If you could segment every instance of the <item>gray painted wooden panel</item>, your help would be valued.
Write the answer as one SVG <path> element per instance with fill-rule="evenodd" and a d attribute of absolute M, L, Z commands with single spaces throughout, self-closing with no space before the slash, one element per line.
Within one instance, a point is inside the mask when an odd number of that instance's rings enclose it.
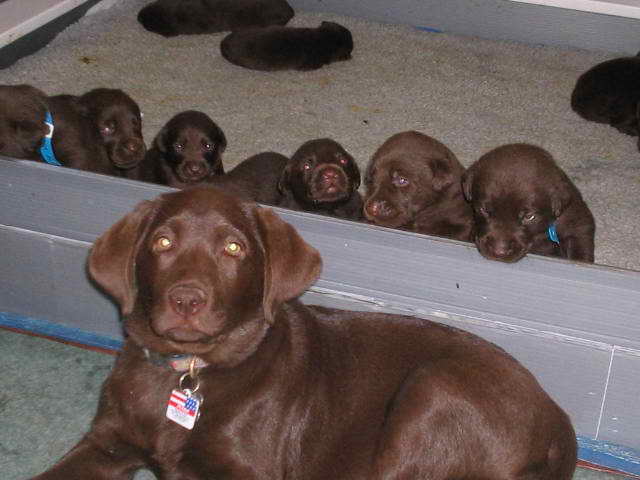
<path fill-rule="evenodd" d="M 563 46 L 634 54 L 639 50 L 638 36 L 640 20 L 538 5 L 518 3 L 505 0 L 405 0 L 390 2 L 383 0 L 369 0 L 365 2 L 357 0 L 289 0 L 293 8 L 306 11 L 326 12 L 389 23 L 405 24 L 439 30 L 449 33 L 473 36 L 490 39 L 515 41 L 532 44 Z"/>
<path fill-rule="evenodd" d="M 472 245 L 298 212 L 278 210 L 323 256 L 324 268 L 321 278 L 303 298 L 305 302 L 350 309 L 394 312 L 432 319 L 474 332 L 504 347 L 529 368 L 554 398 L 570 412 L 579 434 L 595 438 L 600 424 L 600 434 L 629 446 L 640 448 L 640 428 L 630 420 L 615 426 L 600 416 L 603 403 L 608 415 L 626 419 L 637 399 L 637 390 L 629 386 L 635 362 L 640 356 L 640 326 L 637 320 L 640 303 L 640 273 L 531 256 L 511 266 L 483 259 Z M 5 247 L 0 263 L 3 273 L 0 285 L 0 310 L 48 320 L 116 338 L 121 334 L 115 307 L 88 283 L 83 265 L 91 242 L 140 201 L 171 189 L 30 162 L 0 160 L 0 241 Z M 614 348 L 617 360 L 608 368 Z"/>

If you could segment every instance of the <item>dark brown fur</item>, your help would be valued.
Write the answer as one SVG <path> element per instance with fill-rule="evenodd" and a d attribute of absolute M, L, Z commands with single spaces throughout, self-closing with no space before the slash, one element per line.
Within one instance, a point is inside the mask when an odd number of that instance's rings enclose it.
<path fill-rule="evenodd" d="M 388 314 L 343 311 L 303 305 L 295 299 L 320 276 L 321 256 L 271 210 L 244 203 L 208 186 L 167 194 L 154 201 L 142 203 L 97 240 L 89 257 L 89 273 L 120 305 L 127 334 L 125 345 L 104 385 L 98 410 L 88 434 L 55 467 L 36 478 L 40 480 L 125 480 L 138 468 L 149 467 L 166 480 L 254 479 L 347 480 L 416 479 L 570 480 L 576 464 L 576 440 L 570 421 L 525 368 L 499 348 L 469 333 L 425 320 Z M 157 355 L 181 353 L 195 356 L 208 364 L 193 371 L 203 400 L 201 415 L 191 431 L 164 418 L 171 389 L 178 388 L 181 373 L 149 361 L 143 348 Z"/>
<path fill-rule="evenodd" d="M 225 135 L 218 125 L 205 113 L 192 110 L 187 110 L 172 117 L 156 136 L 151 147 L 140 164 L 130 172 L 129 178 L 170 186 L 176 188 L 184 188 L 210 182 L 213 177 L 224 174 L 224 168 L 222 162 L 222 156 L 227 144 Z"/>
<path fill-rule="evenodd" d="M 640 58 L 636 56 L 619 58 L 606 61 L 594 66 L 579 77 L 574 88 L 571 99 L 571 105 L 574 111 L 587 120 L 611 125 L 621 132 L 633 136 L 638 136 L 640 125 Z M 640 139 L 637 147 L 640 149 Z"/>
<path fill-rule="evenodd" d="M 168 37 L 187 34 L 204 34 L 230 31 L 252 27 L 261 27 L 269 25 L 284 25 L 293 17 L 294 12 L 286 0 L 157 0 L 142 8 L 138 15 L 138 20 L 146 30 Z"/>
<path fill-rule="evenodd" d="M 267 71 L 290 70 L 314 70 L 333 62 L 349 60 L 353 49 L 353 40 L 350 31 L 338 24 L 331 22 L 322 22 L 318 28 L 300 28 L 276 26 L 249 29 L 233 32 L 223 39 L 220 45 L 221 55 L 231 63 L 250 69 Z"/>
<path fill-rule="evenodd" d="M 99 132 L 108 155 L 113 165 L 126 177 L 126 172 L 140 163 L 144 157 L 146 149 L 142 133 L 142 116 L 138 104 L 126 93 L 120 89 L 96 88 L 82 95 L 78 100 Z"/>
<path fill-rule="evenodd" d="M 471 241 L 471 231 L 473 222 L 471 209 L 464 198 L 460 183 L 464 168 L 450 149 L 435 139 L 417 131 L 408 131 L 393 135 L 376 151 L 368 165 L 365 180 L 366 190 L 364 213 L 368 221 L 382 226 L 408 230 L 431 235 L 442 236 L 467 241 Z"/>
<path fill-rule="evenodd" d="M 40 90 L 29 85 L 1 85 L 0 90 L 0 154 L 15 158 L 39 161 L 43 161 L 39 151 L 49 127 L 45 126 L 45 115 L 48 110 L 52 114 L 54 128 L 52 140 L 53 150 L 58 161 L 66 167 L 112 175 L 118 175 L 117 169 L 111 165 L 98 133 L 87 120 L 72 95 L 48 96 Z"/>
<path fill-rule="evenodd" d="M 283 196 L 279 206 L 299 210 L 314 212 L 359 221 L 362 217 L 362 199 L 358 190 L 361 180 L 359 168 L 351 155 L 338 143 L 331 139 L 323 138 L 308 141 L 298 148 L 289 161 L 282 174 L 279 184 L 279 189 Z"/>
<path fill-rule="evenodd" d="M 556 256 L 584 262 L 594 262 L 594 241 L 595 225 L 593 217 L 577 188 L 555 162 L 551 155 L 540 147 L 526 144 L 512 144 L 499 147 L 485 154 L 468 169 L 463 180 L 464 194 L 473 206 L 475 222 L 475 242 L 481 254 L 490 259 L 512 262 L 518 261 L 528 253 Z M 547 231 L 551 224 L 555 224 L 560 244 L 550 241 Z"/>

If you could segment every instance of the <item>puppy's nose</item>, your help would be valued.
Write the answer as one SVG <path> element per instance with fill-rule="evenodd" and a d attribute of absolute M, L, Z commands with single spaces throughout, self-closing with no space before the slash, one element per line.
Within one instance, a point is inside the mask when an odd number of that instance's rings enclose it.
<path fill-rule="evenodd" d="M 178 287 L 173 289 L 169 295 L 169 301 L 172 308 L 178 315 L 185 317 L 197 314 L 206 304 L 206 296 L 203 291 L 198 288 L 190 287 Z"/>
<path fill-rule="evenodd" d="M 375 200 L 367 203 L 366 210 L 372 217 L 388 217 L 393 214 L 393 210 L 388 204 L 385 200 Z"/>
<path fill-rule="evenodd" d="M 325 168 L 321 173 L 322 178 L 326 180 L 336 180 L 339 176 L 339 172 L 334 168 Z"/>
<path fill-rule="evenodd" d="M 495 257 L 506 257 L 510 255 L 514 252 L 515 248 L 513 240 L 503 239 L 498 239 L 492 238 L 489 246 Z"/>
<path fill-rule="evenodd" d="M 186 168 L 189 173 L 193 175 L 198 175 L 204 172 L 205 168 L 203 164 L 198 162 L 191 162 L 187 163 Z"/>

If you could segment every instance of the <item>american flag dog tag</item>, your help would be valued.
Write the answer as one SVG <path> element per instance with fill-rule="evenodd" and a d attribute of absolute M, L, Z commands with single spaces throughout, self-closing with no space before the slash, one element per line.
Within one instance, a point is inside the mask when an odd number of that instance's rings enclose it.
<path fill-rule="evenodd" d="M 200 407 L 202 403 L 202 397 L 188 389 L 182 390 L 178 389 L 174 389 L 171 393 L 167 406 L 166 417 L 185 428 L 192 430 L 200 414 Z"/>

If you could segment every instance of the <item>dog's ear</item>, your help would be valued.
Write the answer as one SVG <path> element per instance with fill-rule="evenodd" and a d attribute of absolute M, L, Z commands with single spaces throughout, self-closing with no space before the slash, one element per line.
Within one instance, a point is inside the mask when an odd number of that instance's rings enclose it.
<path fill-rule="evenodd" d="M 270 323 L 274 323 L 276 313 L 282 303 L 299 296 L 317 280 L 321 272 L 322 264 L 319 252 L 304 241 L 294 228 L 279 217 L 270 209 L 260 207 L 257 211 L 258 226 L 265 250 L 265 267 L 263 301 L 263 307 L 266 320 Z"/>
<path fill-rule="evenodd" d="M 463 174 L 461 180 L 463 193 L 466 200 L 468 202 L 472 201 L 472 193 L 473 173 L 472 169 L 467 169 Z"/>
<path fill-rule="evenodd" d="M 429 162 L 429 166 L 432 173 L 432 185 L 434 190 L 438 192 L 443 191 L 453 184 L 454 178 L 450 163 L 447 159 L 437 158 L 432 158 Z"/>
<path fill-rule="evenodd" d="M 167 137 L 168 130 L 166 126 L 163 126 L 156 136 L 153 142 L 155 147 L 162 153 L 166 153 L 166 149 Z"/>
<path fill-rule="evenodd" d="M 278 181 L 277 188 L 279 193 L 283 195 L 288 195 L 289 191 L 290 176 L 292 167 L 292 162 L 288 162 L 285 166 L 282 172 Z"/>
<path fill-rule="evenodd" d="M 135 259 L 138 249 L 150 222 L 155 205 L 154 201 L 146 201 L 141 203 L 130 213 L 116 223 L 95 241 L 88 258 L 88 271 L 93 280 L 106 292 L 118 302 L 123 317 L 130 314 L 133 309 L 136 295 L 134 276 Z"/>
<path fill-rule="evenodd" d="M 217 140 L 218 148 L 218 153 L 221 154 L 226 150 L 227 144 L 227 140 L 225 135 L 221 128 L 216 124 L 216 134 L 214 138 L 218 139 Z"/>
<path fill-rule="evenodd" d="M 551 205 L 552 211 L 555 218 L 560 217 L 565 210 L 569 207 L 572 202 L 574 196 L 568 181 L 563 181 L 561 182 L 557 182 L 557 186 L 550 191 Z"/>

